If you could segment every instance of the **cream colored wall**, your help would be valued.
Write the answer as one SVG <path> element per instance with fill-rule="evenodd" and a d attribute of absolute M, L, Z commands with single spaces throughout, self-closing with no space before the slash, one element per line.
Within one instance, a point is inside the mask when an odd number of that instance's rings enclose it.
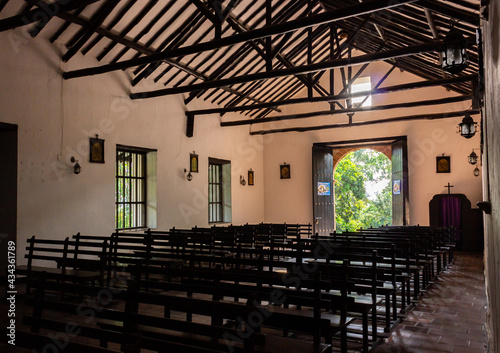
<path fill-rule="evenodd" d="M 435 194 L 444 193 L 448 190 L 443 187 L 449 182 L 455 186 L 451 192 L 465 194 L 475 207 L 476 202 L 481 200 L 481 178 L 472 176 L 474 167 L 467 163 L 467 157 L 474 148 L 479 148 L 480 140 L 479 134 L 468 140 L 456 134 L 457 126 L 462 118 L 451 118 L 439 120 L 420 120 L 408 122 L 397 122 L 384 124 L 303 132 L 293 132 L 264 135 L 265 146 L 264 161 L 264 168 L 266 172 L 265 189 L 265 221 L 312 222 L 312 144 L 318 142 L 339 141 L 403 135 L 408 135 L 410 199 L 410 224 L 429 225 L 428 203 Z M 468 101 L 443 106 L 397 109 L 366 113 L 357 113 L 354 117 L 354 121 L 362 121 L 418 114 L 466 110 L 472 104 Z M 376 105 L 432 99 L 457 95 L 441 87 L 372 96 L 372 105 Z M 281 121 L 267 124 L 252 125 L 252 132 L 267 128 L 289 128 L 300 125 L 307 126 L 347 122 L 346 115 L 335 115 L 306 119 Z M 408 73 L 395 70 L 384 83 L 382 87 L 408 82 L 421 81 L 422 79 Z M 372 86 L 386 73 L 390 66 L 384 63 L 375 63 L 370 65 L 362 76 L 372 75 Z M 451 156 L 451 174 L 436 174 L 436 157 L 443 154 Z M 292 176 L 290 180 L 279 180 L 279 164 L 285 161 L 291 165 Z M 291 105 L 284 107 L 282 114 L 291 114 L 305 111 L 314 105 Z M 336 71 L 336 93 L 341 89 L 340 72 Z M 315 104 L 315 111 L 328 109 L 327 104 Z M 324 81 L 324 88 L 329 86 Z M 473 116 L 477 122 L 478 116 Z"/>
<path fill-rule="evenodd" d="M 490 3 L 488 21 L 484 22 L 483 35 L 485 39 L 484 49 L 485 71 L 485 144 L 487 159 L 487 173 L 485 177 L 484 200 L 491 202 L 492 210 L 491 215 L 484 215 L 485 225 L 485 268 L 487 299 L 488 303 L 487 328 L 490 343 L 488 353 L 500 353 L 500 187 L 500 143 L 499 139 L 500 125 L 500 29 L 498 25 L 500 21 L 500 2 L 497 0 Z"/>
<path fill-rule="evenodd" d="M 208 226 L 207 186 L 208 174 L 208 156 L 232 161 L 232 223 L 260 222 L 264 219 L 263 195 L 264 191 L 263 150 L 262 138 L 249 136 L 247 127 L 221 129 L 219 116 L 206 116 L 196 119 L 194 138 L 185 137 L 186 123 L 185 110 L 209 107 L 202 101 L 195 101 L 185 108 L 182 95 L 131 102 L 127 95 L 131 92 L 129 74 L 121 71 L 100 76 L 64 81 L 59 71 L 98 65 L 91 55 L 84 57 L 78 54 L 69 64 L 60 63 L 60 52 L 44 39 L 24 40 L 20 31 L 0 33 L 0 70 L 3 83 L 0 88 L 0 121 L 19 125 L 18 208 L 18 242 L 20 250 L 31 235 L 50 238 L 63 238 L 79 232 L 90 234 L 111 234 L 114 228 L 114 177 L 116 144 L 120 144 L 157 149 L 158 177 L 158 228 Z M 89 138 L 96 134 L 105 139 L 105 164 L 92 164 L 88 162 Z M 189 154 L 194 151 L 199 155 L 200 173 L 195 174 L 191 182 L 185 181 L 183 169 L 189 167 Z M 255 186 L 240 186 L 240 174 L 246 176 L 251 167 L 255 172 Z M 83 168 L 81 174 L 73 175 L 69 162 L 70 156 L 75 156 Z M 150 83 L 134 88 L 138 91 L 153 88 Z M 19 252 L 19 261 L 23 263 L 23 252 Z"/>

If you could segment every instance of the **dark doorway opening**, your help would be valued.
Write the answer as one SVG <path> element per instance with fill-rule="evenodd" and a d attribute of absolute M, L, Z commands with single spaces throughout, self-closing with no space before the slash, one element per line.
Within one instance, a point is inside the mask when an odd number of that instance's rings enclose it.
<path fill-rule="evenodd" d="M 17 238 L 17 169 L 18 159 L 17 155 L 18 151 L 18 126 L 12 124 L 0 123 L 0 211 L 0 278 L 5 277 L 8 260 L 8 245 L 11 241 L 16 242 Z"/>

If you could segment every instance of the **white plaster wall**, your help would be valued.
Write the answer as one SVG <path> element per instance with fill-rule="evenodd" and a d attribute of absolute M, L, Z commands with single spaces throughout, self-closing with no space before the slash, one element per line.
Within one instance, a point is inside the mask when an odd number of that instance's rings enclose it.
<path fill-rule="evenodd" d="M 114 228 L 114 181 L 116 144 L 120 144 L 157 149 L 158 176 L 158 228 L 208 226 L 208 157 L 230 160 L 232 169 L 232 223 L 261 222 L 264 217 L 263 143 L 261 138 L 248 135 L 248 127 L 234 128 L 221 128 L 219 116 L 205 116 L 196 119 L 194 138 L 185 137 L 186 123 L 185 110 L 210 107 L 204 101 L 193 101 L 186 109 L 181 95 L 137 101 L 130 101 L 129 74 L 121 71 L 104 75 L 64 81 L 59 71 L 99 65 L 91 56 L 83 57 L 79 54 L 66 64 L 60 62 L 60 54 L 55 46 L 42 39 L 26 40 L 17 32 L 0 33 L 0 75 L 2 82 L 0 89 L 0 121 L 19 125 L 18 182 L 18 243 L 21 250 L 27 238 L 33 235 L 48 238 L 63 238 L 79 232 L 83 234 L 111 234 Z M 105 164 L 92 164 L 88 162 L 89 138 L 96 134 L 105 139 Z M 184 168 L 189 168 L 189 154 L 194 151 L 199 155 L 199 171 L 190 183 L 184 179 Z M 240 186 L 240 174 L 246 176 L 251 167 L 255 173 L 255 186 Z M 74 155 L 83 168 L 81 174 L 73 175 L 69 161 Z M 155 89 L 150 82 L 133 89 L 137 91 Z M 19 251 L 18 262 L 23 263 L 23 252 Z"/>
<path fill-rule="evenodd" d="M 312 222 L 312 145 L 316 142 L 340 141 L 403 135 L 408 135 L 410 199 L 410 224 L 429 225 L 428 203 L 434 195 L 447 192 L 445 186 L 449 181 L 454 187 L 451 192 L 465 194 L 475 208 L 476 202 L 481 200 L 481 178 L 473 175 L 473 167 L 466 161 L 473 148 L 479 148 L 480 140 L 479 134 L 468 140 L 456 133 L 458 124 L 462 118 L 449 118 L 440 120 L 421 120 L 346 128 L 341 128 L 303 132 L 292 132 L 264 135 L 264 168 L 266 172 L 265 195 L 265 221 Z M 360 113 L 354 115 L 354 121 L 363 121 L 419 114 L 467 110 L 472 102 L 467 101 L 440 106 L 398 109 Z M 437 87 L 372 96 L 372 105 L 378 105 L 449 97 L 458 95 L 441 87 Z M 264 129 L 289 128 L 296 126 L 314 126 L 347 122 L 346 114 L 304 119 L 299 121 L 287 120 L 266 124 L 252 125 L 252 132 Z M 381 87 L 423 80 L 411 74 L 395 70 Z M 384 63 L 374 63 L 362 74 L 372 76 L 372 86 L 386 73 L 390 66 Z M 291 105 L 284 107 L 282 114 L 290 114 L 307 111 L 312 105 L 314 111 L 328 110 L 327 103 L 303 105 Z M 451 174 L 436 174 L 436 157 L 443 154 L 451 156 Z M 292 176 L 289 180 L 279 180 L 279 165 L 284 162 L 290 163 Z M 341 89 L 340 73 L 336 72 L 336 93 Z M 474 116 L 475 121 L 479 121 L 479 116 Z"/>

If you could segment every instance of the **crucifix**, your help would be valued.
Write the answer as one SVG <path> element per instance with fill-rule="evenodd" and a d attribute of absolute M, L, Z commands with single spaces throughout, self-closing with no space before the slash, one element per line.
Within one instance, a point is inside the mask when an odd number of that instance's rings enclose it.
<path fill-rule="evenodd" d="M 448 181 L 448 185 L 443 187 L 448 188 L 448 195 L 450 195 L 450 191 L 452 187 L 453 187 L 455 186 L 451 185 L 450 184 Z"/>

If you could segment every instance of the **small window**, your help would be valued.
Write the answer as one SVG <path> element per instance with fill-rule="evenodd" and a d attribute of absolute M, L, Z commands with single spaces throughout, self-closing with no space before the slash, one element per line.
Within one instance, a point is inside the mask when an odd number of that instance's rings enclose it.
<path fill-rule="evenodd" d="M 351 87 L 351 93 L 361 92 L 365 91 L 369 91 L 372 89 L 371 86 L 371 80 L 370 76 L 366 76 L 368 77 L 362 77 L 355 80 Z M 352 98 L 352 103 L 353 107 L 357 107 L 360 103 L 364 101 L 364 102 L 361 107 L 366 107 L 371 106 L 371 95 L 367 97 L 365 96 Z"/>
<path fill-rule="evenodd" d="M 115 228 L 120 230 L 144 228 L 152 224 L 155 226 L 156 221 L 152 221 L 152 215 L 148 215 L 148 210 L 151 209 L 151 205 L 156 204 L 156 151 L 132 147 L 121 146 L 117 146 L 116 155 L 116 174 L 115 197 Z M 154 178 L 152 178 L 151 171 L 154 171 Z"/>
<path fill-rule="evenodd" d="M 209 212 L 209 223 L 216 223 L 231 222 L 231 168 L 230 161 L 211 158 L 209 158 L 208 184 L 209 188 L 209 198 L 208 202 Z"/>

